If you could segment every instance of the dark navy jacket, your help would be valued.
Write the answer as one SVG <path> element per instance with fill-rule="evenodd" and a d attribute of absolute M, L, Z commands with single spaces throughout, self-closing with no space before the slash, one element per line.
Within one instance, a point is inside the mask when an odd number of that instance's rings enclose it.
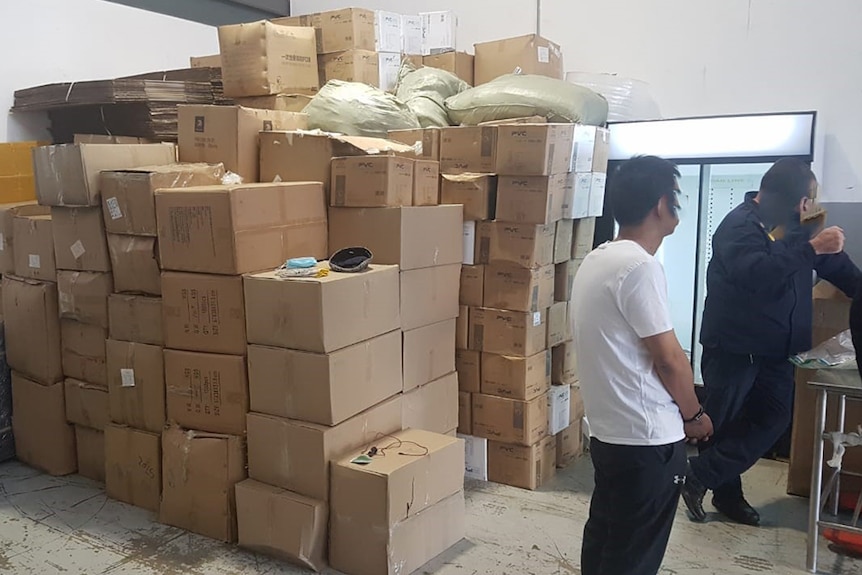
<path fill-rule="evenodd" d="M 812 344 L 812 301 L 813 271 L 852 297 L 862 274 L 845 253 L 833 255 L 817 256 L 802 230 L 778 241 L 772 239 L 762 223 L 755 191 L 746 195 L 746 201 L 728 214 L 715 233 L 712 244 L 713 256 L 707 271 L 707 294 L 701 332 L 701 342 L 705 347 L 716 348 L 732 353 L 780 358 L 789 356 L 810 349 Z"/>

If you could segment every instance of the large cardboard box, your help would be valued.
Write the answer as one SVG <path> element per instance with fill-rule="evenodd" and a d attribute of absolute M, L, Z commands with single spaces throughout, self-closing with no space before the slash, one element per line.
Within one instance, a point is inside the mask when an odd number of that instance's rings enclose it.
<path fill-rule="evenodd" d="M 362 453 L 351 453 L 343 460 L 333 464 L 332 481 L 330 560 L 333 568 L 357 575 L 395 574 L 412 572 L 443 551 L 463 535 L 463 529 L 443 536 L 427 525 L 428 531 L 411 534 L 420 540 L 412 543 L 402 539 L 401 526 L 412 519 L 418 518 L 463 489 L 464 445 L 460 439 L 418 430 L 407 430 L 377 442 L 384 456 L 372 457 L 368 465 L 357 465 L 353 460 Z M 460 513 L 454 513 L 450 519 L 457 524 L 456 517 L 463 521 L 464 510 L 460 507 Z M 385 449 L 393 440 L 402 447 L 394 449 Z M 444 545 L 439 545 L 441 537 L 445 537 Z"/>
<path fill-rule="evenodd" d="M 459 313 L 460 264 L 446 265 L 406 271 L 400 273 L 400 284 L 401 322 L 403 330 L 412 330 L 457 317 Z"/>
<path fill-rule="evenodd" d="M 20 213 L 14 217 L 13 230 L 14 242 L 17 247 L 13 257 L 14 264 L 12 272 L 18 276 L 37 280 L 50 281 L 56 281 L 56 262 L 54 250 L 53 227 L 52 219 L 50 214 L 45 215 L 36 211 L 32 213 Z"/>
<path fill-rule="evenodd" d="M 101 181 L 102 209 L 106 231 L 110 233 L 152 236 L 156 236 L 158 232 L 155 209 L 154 193 L 158 189 L 220 184 L 224 175 L 224 165 L 220 164 L 175 164 L 160 166 L 143 167 L 136 169 L 101 172 Z"/>
<path fill-rule="evenodd" d="M 480 265 L 463 265 L 461 269 L 460 290 L 459 300 L 460 304 L 475 307 L 482 307 L 484 300 L 485 267 Z"/>
<path fill-rule="evenodd" d="M 32 216 L 36 215 L 43 216 L 50 216 L 50 207 L 36 205 L 34 201 L 20 203 L 0 204 L 0 275 L 15 274 L 15 228 L 14 223 L 17 216 Z M 53 247 L 53 239 L 50 246 Z"/>
<path fill-rule="evenodd" d="M 111 271 L 111 261 L 108 250 L 101 207 L 52 207 L 51 214 L 57 269 L 105 272 Z"/>
<path fill-rule="evenodd" d="M 441 165 L 441 173 L 447 174 L 474 173 L 496 173 L 497 139 L 497 126 L 478 126 L 476 127 L 449 127 L 441 129 L 440 159 Z"/>
<path fill-rule="evenodd" d="M 134 293 L 161 296 L 161 274 L 158 255 L 158 242 L 156 238 L 152 237 L 128 235 L 108 234 L 107 241 L 111 260 L 114 283 L 114 289 L 119 293 Z"/>
<path fill-rule="evenodd" d="M 108 328 L 108 299 L 113 291 L 113 278 L 110 273 L 96 272 L 58 271 L 57 280 L 59 296 L 59 309 L 61 317 L 99 326 L 104 328 Z"/>
<path fill-rule="evenodd" d="M 481 361 L 481 393 L 501 397 L 529 401 L 548 392 L 551 386 L 551 351 L 544 351 L 527 358 L 523 358 L 483 353 Z"/>
<path fill-rule="evenodd" d="M 346 8 L 344 9 L 304 15 L 273 19 L 275 24 L 287 26 L 307 26 L 316 28 L 317 51 L 320 55 L 351 49 L 375 50 L 377 45 L 376 22 L 375 11 L 357 8 Z"/>
<path fill-rule="evenodd" d="M 407 392 L 455 371 L 455 352 L 456 320 L 455 318 L 412 330 L 403 332 L 403 391 Z"/>
<path fill-rule="evenodd" d="M 546 266 L 554 263 L 555 226 L 496 222 L 480 222 L 477 231 L 478 254 L 476 263 L 485 263 L 508 262 L 515 263 L 527 268 L 534 268 Z"/>
<path fill-rule="evenodd" d="M 110 420 L 109 410 L 108 387 L 101 385 L 93 384 L 75 379 L 67 378 L 64 383 L 65 391 L 65 398 L 66 418 L 69 423 L 102 431 Z"/>
<path fill-rule="evenodd" d="M 329 353 L 395 330 L 401 326 L 399 303 L 399 273 L 395 266 L 372 265 L 362 273 L 332 273 L 316 278 L 280 278 L 274 271 L 244 277 L 248 343 L 279 347 L 319 353 Z M 324 270 L 327 264 L 320 264 Z"/>
<path fill-rule="evenodd" d="M 509 39 L 475 44 L 475 84 L 480 85 L 491 81 L 503 75 L 515 73 L 518 68 L 522 74 L 542 75 L 563 80 L 563 58 L 560 46 L 537 35 L 533 34 Z"/>
<path fill-rule="evenodd" d="M 397 84 L 401 61 L 401 54 L 396 52 L 378 52 L 363 50 L 349 50 L 323 55 L 320 59 L 320 74 L 322 83 L 334 80 L 367 84 L 385 91 L 394 91 Z"/>
<path fill-rule="evenodd" d="M 330 228 L 329 239 L 330 249 L 333 253 L 339 249 L 362 245 L 372 251 L 375 263 L 399 265 L 402 271 L 460 263 L 463 258 L 462 232 L 463 228 L 462 208 L 458 206 L 426 206 L 374 209 L 330 208 Z"/>
<path fill-rule="evenodd" d="M 152 345 L 112 340 L 106 340 L 110 420 L 116 423 L 128 425 L 134 428 L 159 433 L 164 429 L 166 416 L 164 353 L 161 347 Z"/>
<path fill-rule="evenodd" d="M 16 456 L 23 463 L 52 475 L 59 476 L 75 473 L 77 469 L 77 459 L 74 427 L 66 422 L 64 384 L 60 383 L 45 385 L 31 380 L 19 373 L 12 371 L 12 424 L 15 441 Z"/>
<path fill-rule="evenodd" d="M 105 483 L 106 472 L 105 435 L 104 431 L 76 425 L 75 430 L 78 465 L 78 475 L 101 483 Z"/>
<path fill-rule="evenodd" d="M 575 220 L 574 226 L 571 258 L 575 260 L 583 260 L 593 249 L 595 240 L 596 218 L 592 217 Z"/>
<path fill-rule="evenodd" d="M 61 319 L 60 324 L 63 372 L 65 376 L 101 385 L 107 385 L 106 356 L 105 342 L 107 338 L 107 329 L 100 326 L 85 324 L 73 320 Z"/>
<path fill-rule="evenodd" d="M 127 169 L 145 166 L 170 164 L 176 162 L 176 147 L 171 144 L 63 144 L 35 148 L 33 152 L 37 197 L 40 204 L 54 206 L 100 206 L 101 200 L 99 186 L 101 172 L 107 170 Z"/>
<path fill-rule="evenodd" d="M 442 434 L 446 434 L 457 429 L 459 421 L 458 416 L 459 389 L 457 373 L 452 373 L 404 394 L 403 401 L 403 429 L 420 429 Z"/>
<path fill-rule="evenodd" d="M 547 176 L 565 174 L 571 171 L 572 154 L 574 143 L 574 124 L 542 123 L 540 124 L 520 124 L 499 126 L 498 131 L 496 172 L 502 175 L 533 176 Z"/>
<path fill-rule="evenodd" d="M 556 444 L 556 465 L 558 469 L 566 468 L 582 455 L 584 450 L 583 436 L 581 426 L 581 422 L 577 421 L 564 429 L 555 436 Z"/>
<path fill-rule="evenodd" d="M 556 223 L 554 258 L 554 264 L 562 264 L 570 260 L 571 252 L 571 247 L 574 237 L 574 221 L 570 220 L 561 220 Z"/>
<path fill-rule="evenodd" d="M 181 350 L 238 355 L 244 354 L 246 347 L 246 324 L 242 277 L 173 272 L 164 272 L 162 276 L 162 300 L 164 339 L 166 347 Z"/>
<path fill-rule="evenodd" d="M 463 174 L 443 174 L 441 181 L 440 204 L 459 204 L 463 205 L 465 220 L 491 220 L 495 218 L 498 194 L 498 178 L 492 174 L 461 173 Z"/>
<path fill-rule="evenodd" d="M 235 102 L 241 106 L 248 108 L 255 108 L 288 112 L 302 112 L 314 97 L 303 94 L 276 94 L 274 95 L 234 98 Z"/>
<path fill-rule="evenodd" d="M 556 473 L 556 439 L 552 436 L 548 436 L 536 444 L 530 447 L 511 445 L 494 441 L 488 441 L 488 480 L 494 482 L 530 490 L 537 489 L 552 479 Z"/>
<path fill-rule="evenodd" d="M 435 11 L 419 13 L 422 29 L 422 54 L 425 56 L 456 51 L 457 41 L 458 18 L 455 12 L 451 11 Z"/>
<path fill-rule="evenodd" d="M 547 344 L 548 350 L 571 339 L 569 316 L 569 308 L 567 302 L 556 302 L 548 309 L 548 323 Z"/>
<path fill-rule="evenodd" d="M 109 338 L 116 340 L 161 346 L 165 345 L 162 327 L 162 299 L 140 295 L 112 294 L 108 300 L 109 328 Z"/>
<path fill-rule="evenodd" d="M 162 481 L 161 435 L 120 425 L 110 424 L 105 428 L 106 492 L 108 497 L 155 512 L 159 511 Z"/>
<path fill-rule="evenodd" d="M 397 130 L 388 131 L 388 138 L 394 142 L 398 142 L 413 147 L 417 154 L 416 159 L 436 161 L 440 162 L 440 144 L 441 130 L 438 128 L 419 128 L 421 129 Z"/>
<path fill-rule="evenodd" d="M 259 135 L 261 131 L 307 129 L 307 118 L 306 114 L 247 108 L 235 106 L 190 105 L 180 105 L 178 109 L 179 157 L 181 162 L 223 163 L 226 170 L 238 174 L 246 183 L 259 182 Z M 150 162 L 144 165 L 152 165 L 156 162 Z"/>
<path fill-rule="evenodd" d="M 334 158 L 331 163 L 333 187 L 330 205 L 340 207 L 396 207 L 412 205 L 414 176 L 414 164 L 411 159 L 395 156 L 354 156 Z"/>
<path fill-rule="evenodd" d="M 163 474 L 163 486 L 159 517 L 160 522 L 225 542 L 235 542 L 237 537 L 235 494 L 234 489 L 236 484 L 246 479 L 244 444 L 242 437 L 193 431 L 185 431 L 177 427 L 171 427 L 162 434 Z"/>
<path fill-rule="evenodd" d="M 487 308 L 471 308 L 469 322 L 469 335 L 470 349 L 491 353 L 521 357 L 529 357 L 546 349 L 547 327 L 547 309 L 534 312 L 517 312 Z"/>
<path fill-rule="evenodd" d="M 3 277 L 3 312 L 6 333 L 15 335 L 6 339 L 6 355 L 9 366 L 23 375 L 46 386 L 63 380 L 63 373 L 57 285 L 53 283 L 34 281 L 7 275 Z"/>
<path fill-rule="evenodd" d="M 440 178 L 439 161 L 414 159 L 414 168 L 412 205 L 417 206 L 435 206 L 440 204 Z"/>
<path fill-rule="evenodd" d="M 607 173 L 610 145 L 610 131 L 606 128 L 584 125 L 576 125 L 574 135 L 573 171 L 579 173 Z"/>
<path fill-rule="evenodd" d="M 548 435 L 548 413 L 547 394 L 540 395 L 528 401 L 510 399 L 482 394 L 473 394 L 473 435 L 500 442 L 525 446 L 535 445 Z"/>
<path fill-rule="evenodd" d="M 458 77 L 471 86 L 474 86 L 474 56 L 464 52 L 447 52 L 441 54 L 424 56 L 422 61 L 424 66 L 435 68 L 447 71 Z"/>
<path fill-rule="evenodd" d="M 159 252 L 162 269 L 203 273 L 238 274 L 276 268 L 290 258 L 310 256 L 322 259 L 328 257 L 326 230 L 327 222 L 324 194 L 320 183 L 306 182 L 199 187 L 156 191 L 156 206 L 159 225 Z"/>
<path fill-rule="evenodd" d="M 250 479 L 236 485 L 236 502 L 239 545 L 244 548 L 319 571 L 326 567 L 329 512 L 325 502 L 315 500 Z"/>
<path fill-rule="evenodd" d="M 7 203 L 13 202 L 34 201 L 36 197 L 35 190 L 32 155 L 33 148 L 44 145 L 44 142 L 32 141 L 12 142 L 0 144 L 0 202 Z"/>
<path fill-rule="evenodd" d="M 462 392 L 477 393 L 481 391 L 482 376 L 481 372 L 482 360 L 482 353 L 478 351 L 458 349 L 456 352 L 456 369 L 458 374 L 459 388 Z"/>
<path fill-rule="evenodd" d="M 257 22 L 220 26 L 218 32 L 221 57 L 221 65 L 225 96 L 229 98 L 248 96 L 260 96 L 283 93 L 316 93 L 319 83 L 315 31 L 307 28 L 283 26 L 265 20 Z"/>
<path fill-rule="evenodd" d="M 552 176 L 499 176 L 497 196 L 496 219 L 500 221 L 529 224 L 553 224 L 563 217 L 563 207 L 568 174 L 559 174 Z"/>
<path fill-rule="evenodd" d="M 336 425 L 399 393 L 402 388 L 401 361 L 401 333 L 396 331 L 358 343 L 328 354 L 319 354 L 281 348 L 250 345 L 248 349 L 250 408 L 255 412 L 326 425 Z"/>
<path fill-rule="evenodd" d="M 552 383 L 558 385 L 574 383 L 578 381 L 577 360 L 574 343 L 570 341 L 560 344 L 552 349 Z"/>
<path fill-rule="evenodd" d="M 248 414 L 248 468 L 250 477 L 267 484 L 283 488 L 317 500 L 329 501 L 330 461 L 337 460 L 353 450 L 370 445 L 381 437 L 402 430 L 402 397 L 398 395 L 335 426 L 327 426 L 255 413 Z"/>
<path fill-rule="evenodd" d="M 472 394 L 467 392 L 459 391 L 458 398 L 458 424 L 457 433 L 463 435 L 472 435 Z"/>
<path fill-rule="evenodd" d="M 483 304 L 485 307 L 516 311 L 537 311 L 547 309 L 554 303 L 555 271 L 554 265 L 550 265 L 535 269 L 528 269 L 512 263 L 498 262 L 484 267 L 485 271 Z"/>
<path fill-rule="evenodd" d="M 164 351 L 166 407 L 168 420 L 185 428 L 215 433 L 221 433 L 243 436 L 246 430 L 246 415 L 249 409 L 249 402 L 246 357 L 240 356 L 180 351 L 168 349 Z"/>

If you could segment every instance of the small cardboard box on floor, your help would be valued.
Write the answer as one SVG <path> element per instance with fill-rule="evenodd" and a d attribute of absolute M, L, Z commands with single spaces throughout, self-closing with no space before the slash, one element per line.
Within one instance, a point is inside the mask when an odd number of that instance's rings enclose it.
<path fill-rule="evenodd" d="M 157 433 L 148 432 L 117 424 L 109 424 L 105 430 L 105 474 L 106 492 L 109 497 L 155 512 L 159 511 L 162 483 L 162 469 L 161 436 Z"/>
<path fill-rule="evenodd" d="M 488 441 L 488 480 L 494 482 L 531 490 L 537 489 L 552 479 L 556 474 L 556 442 L 554 436 L 548 436 L 532 446 L 511 445 L 494 441 Z"/>

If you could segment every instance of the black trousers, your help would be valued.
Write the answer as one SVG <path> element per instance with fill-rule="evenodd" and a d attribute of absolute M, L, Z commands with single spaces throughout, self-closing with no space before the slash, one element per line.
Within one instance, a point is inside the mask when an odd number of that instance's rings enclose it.
<path fill-rule="evenodd" d="M 595 470 L 595 488 L 592 498 L 589 518 L 585 527 L 581 561 L 582 575 L 655 575 L 661 566 L 669 539 L 686 471 L 686 450 L 683 442 L 661 446 L 625 446 L 607 444 L 592 438 L 590 445 L 591 455 Z"/>
<path fill-rule="evenodd" d="M 791 420 L 794 391 L 793 365 L 786 359 L 733 354 L 714 348 L 705 348 L 702 357 L 702 371 L 706 395 L 703 406 L 713 421 L 715 433 L 711 441 L 699 446 L 700 454 L 691 460 L 692 469 L 699 480 L 714 493 L 715 499 L 731 501 L 742 496 L 741 475 L 766 454 L 786 430 Z"/>

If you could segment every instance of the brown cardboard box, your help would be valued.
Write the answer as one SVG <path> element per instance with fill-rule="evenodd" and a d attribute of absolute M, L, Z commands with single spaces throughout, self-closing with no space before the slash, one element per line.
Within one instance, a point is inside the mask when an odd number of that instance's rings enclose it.
<path fill-rule="evenodd" d="M 416 329 L 457 317 L 459 312 L 460 263 L 442 266 L 404 271 L 400 273 L 400 281 L 401 324 L 404 331 Z"/>
<path fill-rule="evenodd" d="M 73 474 L 77 469 L 77 459 L 74 427 L 66 423 L 64 384 L 60 383 L 45 385 L 31 380 L 19 373 L 12 371 L 12 397 L 13 407 L 12 424 L 15 440 L 16 456 L 21 462 L 55 476 Z"/>
<path fill-rule="evenodd" d="M 491 81 L 503 75 L 513 73 L 519 68 L 522 74 L 530 74 L 543 75 L 563 80 L 563 58 L 560 46 L 537 35 L 527 35 L 519 37 L 490 42 L 475 44 L 475 85 L 480 85 Z"/>
<path fill-rule="evenodd" d="M 470 310 L 469 306 L 459 305 L 459 314 L 456 320 L 456 350 L 465 350 L 469 349 L 469 314 Z"/>
<path fill-rule="evenodd" d="M 501 262 L 485 266 L 484 291 L 483 306 L 491 308 L 518 311 L 537 311 L 547 309 L 554 303 L 555 269 L 553 265 L 546 266 L 531 270 L 512 263 Z"/>
<path fill-rule="evenodd" d="M 401 326 L 399 306 L 399 277 L 397 268 L 393 266 L 372 265 L 365 272 L 357 274 L 331 273 L 321 278 L 303 278 L 281 279 L 273 272 L 250 275 L 244 278 L 249 343 L 320 353 L 329 353 L 397 329 Z"/>
<path fill-rule="evenodd" d="M 482 376 L 481 372 L 482 358 L 481 360 L 482 353 L 478 351 L 458 349 L 456 352 L 456 369 L 458 374 L 459 384 L 459 389 L 464 392 L 473 393 L 479 393 L 481 389 Z"/>
<path fill-rule="evenodd" d="M 195 57 L 194 56 L 190 57 L 190 68 L 221 68 L 221 55 L 219 54 L 205 56 Z"/>
<path fill-rule="evenodd" d="M 59 145 L 39 147 L 33 150 L 33 159 L 39 204 L 55 206 L 100 206 L 101 201 L 99 188 L 100 172 L 107 170 L 128 169 L 143 166 L 172 164 L 176 161 L 176 149 L 174 145 L 160 144 L 63 144 Z"/>
<path fill-rule="evenodd" d="M 485 267 L 480 265 L 477 266 L 465 265 L 461 267 L 460 291 L 459 300 L 462 305 L 477 307 L 482 307 L 484 300 Z"/>
<path fill-rule="evenodd" d="M 459 391 L 458 414 L 459 419 L 457 431 L 459 434 L 466 435 L 472 435 L 472 394 L 467 392 Z"/>
<path fill-rule="evenodd" d="M 162 269 L 203 273 L 238 274 L 276 268 L 290 258 L 312 256 L 321 259 L 328 257 L 326 238 L 327 220 L 323 190 L 320 183 L 307 182 L 201 187 L 156 191 L 156 206 L 159 229 L 159 252 Z"/>
<path fill-rule="evenodd" d="M 412 205 L 414 170 L 413 161 L 407 158 L 392 156 L 354 156 L 334 158 L 331 163 L 333 187 L 331 198 L 331 205 L 341 207 L 395 207 Z"/>
<path fill-rule="evenodd" d="M 565 429 L 555 436 L 556 444 L 556 465 L 558 469 L 566 468 L 583 454 L 583 437 L 580 420 Z"/>
<path fill-rule="evenodd" d="M 246 324 L 242 277 L 173 272 L 164 272 L 162 276 L 162 302 L 165 347 L 181 350 L 240 355 L 244 354 L 246 349 Z"/>
<path fill-rule="evenodd" d="M 528 224 L 547 224 L 552 225 L 563 217 L 563 203 L 567 177 L 567 173 L 553 176 L 500 176 L 498 185 L 496 219 L 500 221 Z"/>
<path fill-rule="evenodd" d="M 162 166 L 142 167 L 137 169 L 110 171 L 101 173 L 102 212 L 107 233 L 156 236 L 158 231 L 156 219 L 154 194 L 157 189 L 221 184 L 225 166 L 221 164 L 173 164 Z"/>
<path fill-rule="evenodd" d="M 458 378 L 455 372 L 403 394 L 403 429 L 420 429 L 437 433 L 444 434 L 456 429 L 458 425 Z"/>
<path fill-rule="evenodd" d="M 17 248 L 14 253 L 14 268 L 13 273 L 21 277 L 46 281 L 56 281 L 56 261 L 54 252 L 53 223 L 50 215 L 42 215 L 37 213 L 30 215 L 22 213 L 14 217 L 13 232 Z"/>
<path fill-rule="evenodd" d="M 106 240 L 103 216 L 99 207 L 52 207 L 51 214 L 57 269 L 105 272 L 110 272 L 112 268 Z"/>
<path fill-rule="evenodd" d="M 416 455 L 408 448 L 385 451 L 386 457 L 373 458 L 368 465 L 360 466 L 351 462 L 356 453 L 333 465 L 332 484 L 330 559 L 333 568 L 358 575 L 392 574 L 413 572 L 463 536 L 463 526 L 448 533 L 438 533 L 443 526 L 427 524 L 418 529 L 407 527 L 441 508 L 448 519 L 443 523 L 451 527 L 463 525 L 464 510 L 458 498 L 450 511 L 447 502 L 463 490 L 464 445 L 461 440 L 437 434 L 408 429 L 394 437 L 405 445 L 421 445 L 428 448 L 425 454 L 421 449 Z M 386 438 L 380 446 L 392 441 Z"/>
<path fill-rule="evenodd" d="M 98 430 L 75 425 L 77 459 L 78 463 L 78 475 L 101 483 L 105 483 L 106 475 L 105 432 Z"/>
<path fill-rule="evenodd" d="M 572 290 L 574 279 L 583 260 L 570 260 L 555 266 L 555 301 L 571 301 L 573 294 Z"/>
<path fill-rule="evenodd" d="M 477 263 L 513 262 L 527 268 L 535 268 L 553 264 L 554 258 L 555 225 L 547 225 L 518 224 L 498 222 L 479 222 L 477 231 L 478 239 L 478 246 Z"/>
<path fill-rule="evenodd" d="M 112 294 L 108 301 L 109 327 L 109 338 L 116 340 L 163 346 L 164 340 L 162 325 L 162 299 L 158 298 L 136 295 Z"/>
<path fill-rule="evenodd" d="M 108 298 L 113 290 L 113 279 L 111 273 L 94 272 L 58 271 L 57 276 L 59 299 L 59 309 L 61 317 L 106 328 L 108 327 Z"/>
<path fill-rule="evenodd" d="M 168 420 L 185 428 L 215 433 L 221 433 L 243 436 L 246 430 L 245 416 L 249 409 L 249 398 L 246 360 L 244 356 L 224 355 L 182 351 L 166 349 L 164 353 L 165 377 L 165 391 Z"/>
<path fill-rule="evenodd" d="M 488 441 L 488 477 L 489 481 L 531 490 L 537 489 L 552 479 L 556 473 L 556 439 L 552 436 L 548 436 L 536 444 L 529 447 L 510 445 L 493 441 Z"/>
<path fill-rule="evenodd" d="M 577 364 L 577 360 L 574 343 L 570 341 L 560 344 L 552 349 L 552 383 L 556 385 L 571 384 L 578 381 Z"/>
<path fill-rule="evenodd" d="M 412 205 L 417 206 L 435 206 L 439 204 L 440 192 L 440 177 L 439 162 L 430 160 L 420 160 L 418 159 L 414 161 L 414 175 Z"/>
<path fill-rule="evenodd" d="M 8 275 L 3 277 L 3 311 L 6 333 L 15 335 L 6 339 L 6 353 L 9 366 L 23 375 L 46 386 L 63 380 L 63 374 L 57 284 L 28 280 Z"/>
<path fill-rule="evenodd" d="M 582 260 L 593 250 L 595 233 L 596 218 L 584 218 L 575 220 L 573 235 L 572 252 L 571 257 L 575 260 Z"/>
<path fill-rule="evenodd" d="M 155 512 L 159 510 L 162 482 L 162 467 L 161 438 L 159 434 L 143 431 L 120 425 L 110 424 L 105 428 L 106 492 L 108 497 Z"/>
<path fill-rule="evenodd" d="M 315 32 L 307 28 L 282 26 L 265 20 L 254 22 L 219 27 L 218 33 L 221 56 L 221 65 L 225 96 L 229 98 L 248 96 L 259 96 L 291 92 L 315 94 L 319 87 L 319 82 Z"/>
<path fill-rule="evenodd" d="M 356 8 L 346 8 L 340 10 L 274 19 L 273 23 L 286 26 L 308 26 L 316 28 L 317 50 L 318 54 L 325 54 L 353 49 L 376 50 L 376 42 L 375 13 L 371 10 Z"/>
<path fill-rule="evenodd" d="M 547 346 L 550 349 L 561 344 L 571 339 L 568 312 L 568 302 L 556 302 L 549 308 L 548 315 L 548 323 Z"/>
<path fill-rule="evenodd" d="M 38 206 L 34 201 L 9 204 L 0 204 L 0 275 L 15 274 L 14 224 L 16 216 L 40 215 L 45 216 L 50 216 L 50 208 L 46 206 Z M 53 252 L 53 238 L 50 243 Z"/>
<path fill-rule="evenodd" d="M 463 52 L 447 52 L 442 54 L 427 56 L 423 56 L 422 62 L 425 66 L 444 70 L 450 72 L 464 81 L 472 87 L 474 84 L 474 56 Z"/>
<path fill-rule="evenodd" d="M 561 264 L 569 261 L 571 254 L 571 247 L 574 237 L 574 220 L 559 220 L 556 224 L 554 255 L 554 264 Z"/>
<path fill-rule="evenodd" d="M 158 242 L 156 238 L 141 236 L 107 234 L 107 240 L 112 265 L 114 288 L 118 293 L 136 293 L 154 295 L 161 295 L 161 275 L 158 256 Z"/>
<path fill-rule="evenodd" d="M 283 489 L 271 486 L 249 479 L 236 485 L 236 499 L 239 546 L 253 551 L 284 560 L 318 571 L 323 570 L 326 566 L 329 515 L 326 503 L 301 496 Z"/>
<path fill-rule="evenodd" d="M 163 472 L 163 486 L 159 517 L 160 522 L 209 537 L 227 542 L 236 542 L 236 511 L 234 486 L 246 478 L 244 442 L 241 437 L 192 431 L 185 431 L 177 427 L 171 427 L 162 434 Z"/>
<path fill-rule="evenodd" d="M 529 401 L 516 400 L 481 394 L 473 394 L 473 432 L 475 436 L 506 443 L 528 446 L 536 444 L 548 435 L 548 417 L 547 394 L 540 395 Z"/>
<path fill-rule="evenodd" d="M 401 130 L 388 131 L 388 138 L 393 141 L 416 147 L 420 152 L 416 159 L 420 159 L 435 161 L 440 161 L 440 140 L 441 132 L 439 128 L 422 128 L 424 129 Z"/>
<path fill-rule="evenodd" d="M 65 389 L 65 397 L 66 419 L 70 423 L 102 431 L 110 420 L 108 398 L 108 387 L 89 383 L 75 379 L 67 378 L 64 383 Z"/>
<path fill-rule="evenodd" d="M 542 123 L 540 124 L 523 124 L 499 126 L 498 131 L 496 173 L 512 176 L 547 176 L 565 174 L 571 171 L 572 154 L 574 143 L 574 124 Z M 565 185 L 563 184 L 559 189 L 561 196 Z"/>
<path fill-rule="evenodd" d="M 402 387 L 401 362 L 401 333 L 394 331 L 325 355 L 280 348 L 252 345 L 248 346 L 250 411 L 325 425 L 336 425 L 399 393 Z"/>
<path fill-rule="evenodd" d="M 458 206 L 425 206 L 376 209 L 358 209 L 330 208 L 330 223 L 329 243 L 331 252 L 347 247 L 366 246 L 374 255 L 374 263 L 399 265 L 402 271 L 460 263 L 463 258 L 463 228 L 462 209 Z"/>
<path fill-rule="evenodd" d="M 461 173 L 463 174 L 443 174 L 441 181 L 441 191 L 440 196 L 441 204 L 460 204 L 464 206 L 464 220 L 491 220 L 495 218 L 498 195 L 498 178 L 492 174 Z"/>
<path fill-rule="evenodd" d="M 544 351 L 527 358 L 523 358 L 483 353 L 481 361 L 481 393 L 506 398 L 528 401 L 547 393 L 551 385 L 551 356 L 550 351 Z"/>
<path fill-rule="evenodd" d="M 162 347 L 146 344 L 110 340 L 106 342 L 110 418 L 113 422 L 156 433 L 160 433 L 165 426 L 166 416 L 164 354 Z"/>
<path fill-rule="evenodd" d="M 235 102 L 239 105 L 248 108 L 255 108 L 288 112 L 302 112 L 314 97 L 304 94 L 273 94 L 275 95 L 234 98 Z"/>
<path fill-rule="evenodd" d="M 571 384 L 570 407 L 570 426 L 578 422 L 579 428 L 585 415 L 585 407 L 580 388 L 577 384 Z"/>
<path fill-rule="evenodd" d="M 407 392 L 455 371 L 455 348 L 456 320 L 454 318 L 413 330 L 403 332 L 403 392 Z"/>
<path fill-rule="evenodd" d="M 449 127 L 441 129 L 440 159 L 441 165 L 441 173 L 447 174 L 474 173 L 496 173 L 497 137 L 497 127 L 493 126 L 476 127 Z"/>
<path fill-rule="evenodd" d="M 485 352 L 522 357 L 529 357 L 546 349 L 547 327 L 547 309 L 534 312 L 517 312 L 487 308 L 470 308 L 469 348 Z"/>
<path fill-rule="evenodd" d="M 248 414 L 248 468 L 250 477 L 267 484 L 287 489 L 318 500 L 329 501 L 329 463 L 342 457 L 353 450 L 367 446 L 378 440 L 383 435 L 399 431 L 402 427 L 402 397 L 398 395 L 338 425 L 332 427 L 255 413 Z"/>
<path fill-rule="evenodd" d="M 105 342 L 107 338 L 107 329 L 97 326 L 82 323 L 71 320 L 62 319 L 60 323 L 63 373 L 67 377 L 85 381 L 103 386 L 107 385 L 106 356 Z"/>
<path fill-rule="evenodd" d="M 325 82 L 336 80 L 366 84 L 374 87 L 381 88 L 381 78 L 380 61 L 377 52 L 365 50 L 347 50 L 321 56 L 319 65 L 321 81 Z"/>

